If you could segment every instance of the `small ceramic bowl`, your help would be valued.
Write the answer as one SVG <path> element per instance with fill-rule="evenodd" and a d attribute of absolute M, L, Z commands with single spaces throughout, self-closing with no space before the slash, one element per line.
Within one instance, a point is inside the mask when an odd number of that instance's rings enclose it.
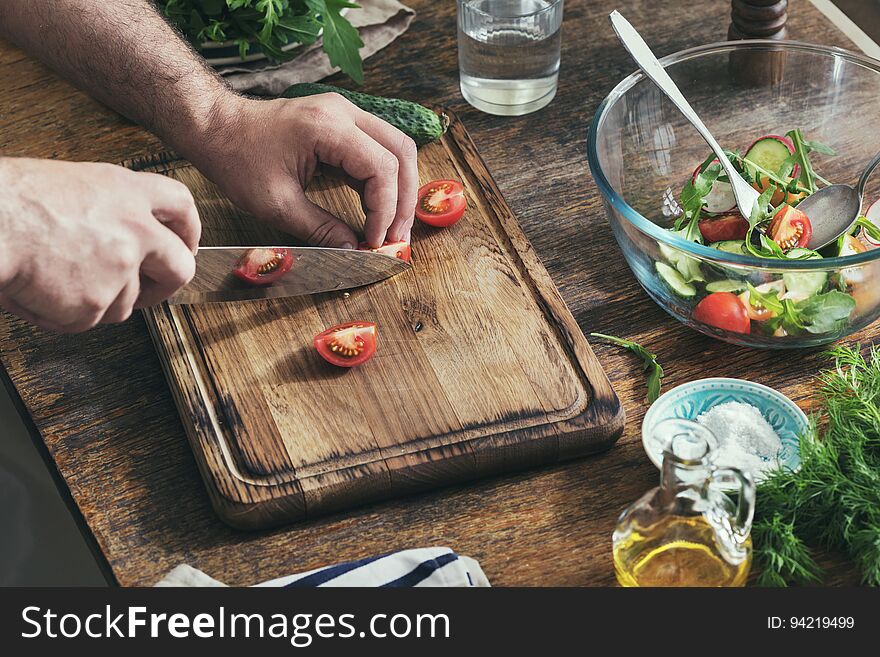
<path fill-rule="evenodd" d="M 642 426 L 642 442 L 649 459 L 660 469 L 662 462 L 664 445 L 655 436 L 657 423 L 673 418 L 696 420 L 698 416 L 717 405 L 729 402 L 747 403 L 757 408 L 780 437 L 783 446 L 777 456 L 779 466 L 795 470 L 800 467 L 799 438 L 807 430 L 809 423 L 805 414 L 796 404 L 783 394 L 769 387 L 745 380 L 726 378 L 707 378 L 686 383 L 667 392 L 654 402 L 646 414 Z"/>

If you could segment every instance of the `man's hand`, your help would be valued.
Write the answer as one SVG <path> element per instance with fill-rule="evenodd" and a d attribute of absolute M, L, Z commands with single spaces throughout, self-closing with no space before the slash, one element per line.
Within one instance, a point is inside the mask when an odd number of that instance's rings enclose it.
<path fill-rule="evenodd" d="M 339 247 L 357 244 L 358 238 L 345 224 L 308 202 L 302 192 L 320 163 L 345 170 L 347 176 L 363 183 L 362 195 L 366 218 L 366 240 L 376 248 L 385 239 L 408 239 L 416 203 L 418 180 L 414 143 L 395 128 L 333 94 L 300 99 L 261 101 L 246 99 L 234 94 L 157 13 L 151 0 L 116 0 L 112 3 L 89 0 L 0 0 L 0 36 L 11 40 L 36 55 L 91 94 L 158 134 L 169 147 L 192 161 L 231 198 L 254 215 L 312 244 Z"/>
<path fill-rule="evenodd" d="M 365 239 L 375 248 L 385 241 L 409 241 L 419 185 L 415 142 L 398 129 L 357 107 L 338 94 L 324 94 L 305 98 L 264 101 L 245 99 L 229 92 L 214 108 L 214 119 L 198 137 L 178 147 L 238 205 L 262 220 L 312 245 L 354 249 L 359 240 L 349 226 L 307 199 L 304 191 L 320 164 L 340 170 L 361 193 L 366 220 Z"/>
<path fill-rule="evenodd" d="M 109 164 L 75 163 L 0 157 L 0 306 L 48 330 L 79 333 L 99 323 L 121 322 L 128 318 L 135 307 L 155 304 L 169 296 L 191 279 L 195 270 L 194 255 L 200 235 L 198 214 L 189 190 L 179 182 L 156 174 L 137 173 Z"/>

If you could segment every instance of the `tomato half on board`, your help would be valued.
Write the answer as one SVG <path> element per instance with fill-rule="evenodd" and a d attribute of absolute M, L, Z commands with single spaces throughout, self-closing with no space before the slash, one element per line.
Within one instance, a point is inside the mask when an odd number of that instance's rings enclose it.
<path fill-rule="evenodd" d="M 360 365 L 367 361 L 375 354 L 377 346 L 377 327 L 375 323 L 357 321 L 335 326 L 320 333 L 314 337 L 314 346 L 323 359 L 336 366 L 343 367 L 352 367 Z"/>
<path fill-rule="evenodd" d="M 728 292 L 716 292 L 707 296 L 698 303 L 693 312 L 693 318 L 697 321 L 720 329 L 742 334 L 749 334 L 751 325 L 749 316 L 743 302 L 735 294 Z"/>
<path fill-rule="evenodd" d="M 785 205 L 777 211 L 769 227 L 769 237 L 784 250 L 789 250 L 793 248 L 804 248 L 808 246 L 812 236 L 812 225 L 806 214 L 789 205 Z"/>
<path fill-rule="evenodd" d="M 435 227 L 445 227 L 454 224 L 463 216 L 466 206 L 466 200 L 463 188 L 459 182 L 451 180 L 436 180 L 422 186 L 418 192 L 418 200 L 415 214 L 420 221 Z"/>
<path fill-rule="evenodd" d="M 703 220 L 698 223 L 698 227 L 702 236 L 706 242 L 711 243 L 736 240 L 744 240 L 749 228 L 749 222 L 737 213 L 724 215 L 714 218 L 708 218 Z"/>
<path fill-rule="evenodd" d="M 242 255 L 232 272 L 236 277 L 250 284 L 260 286 L 272 284 L 286 274 L 292 268 L 294 260 L 292 252 L 285 248 L 257 248 L 249 250 Z"/>
<path fill-rule="evenodd" d="M 368 243 L 363 242 L 358 246 L 358 250 L 375 252 L 379 253 L 400 259 L 406 262 L 411 262 L 411 248 L 410 243 L 405 241 L 391 242 L 386 241 L 381 247 L 375 248 L 371 248 Z"/>

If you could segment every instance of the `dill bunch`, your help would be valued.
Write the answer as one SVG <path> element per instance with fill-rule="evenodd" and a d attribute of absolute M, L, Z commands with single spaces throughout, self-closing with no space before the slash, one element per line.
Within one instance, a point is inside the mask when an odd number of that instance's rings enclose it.
<path fill-rule="evenodd" d="M 844 551 L 859 569 L 864 584 L 880 586 L 880 348 L 873 345 L 865 356 L 859 347 L 837 347 L 828 354 L 834 361 L 834 367 L 818 375 L 819 393 L 823 403 L 822 415 L 813 421 L 808 432 L 800 440 L 801 470 L 776 470 L 758 487 L 758 502 L 753 533 L 755 561 L 761 570 L 759 585 L 776 586 L 821 581 L 822 573 L 810 551 L 820 547 Z"/>

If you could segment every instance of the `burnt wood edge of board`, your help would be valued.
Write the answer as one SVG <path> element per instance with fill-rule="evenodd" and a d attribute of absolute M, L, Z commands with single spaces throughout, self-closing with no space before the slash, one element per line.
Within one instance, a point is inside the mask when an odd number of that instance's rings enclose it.
<path fill-rule="evenodd" d="M 207 419 L 221 410 L 202 394 L 195 400 L 174 384 L 173 367 L 193 368 L 186 362 L 188 350 L 179 334 L 180 320 L 189 323 L 167 304 L 144 311 L 151 338 L 162 356 L 161 363 L 179 413 L 206 421 L 182 422 L 215 511 L 225 523 L 239 529 L 260 529 L 309 518 L 354 506 L 338 495 L 328 494 L 328 488 L 303 490 L 307 479 L 336 478 L 339 490 L 357 488 L 358 506 L 398 495 L 433 489 L 505 472 L 528 469 L 600 452 L 610 448 L 623 433 L 625 418 L 624 408 L 592 351 L 587 340 L 503 198 L 486 165 L 455 113 L 442 109 L 452 124 L 443 142 L 456 158 L 476 166 L 470 168 L 503 231 L 509 252 L 515 255 L 524 280 L 529 282 L 544 313 L 577 368 L 590 397 L 582 411 L 576 415 L 534 427 L 526 427 L 503 433 L 504 445 L 492 444 L 500 435 L 478 436 L 458 444 L 436 446 L 410 452 L 393 468 L 387 463 L 395 458 L 382 459 L 385 469 L 371 468 L 375 463 L 362 463 L 302 479 L 279 481 L 274 488 L 287 488 L 283 496 L 266 499 L 261 493 L 267 485 L 254 485 L 239 478 L 232 482 L 219 480 L 208 459 L 225 464 L 229 457 L 222 444 L 225 439 Z M 190 164 L 172 152 L 164 152 L 125 161 L 124 165 L 134 170 L 164 173 Z M 534 444 L 547 441 L 545 430 L 555 427 L 556 446 L 551 457 L 534 458 Z M 443 460 L 442 481 L 430 475 L 433 461 Z M 174 337 L 175 349 L 170 353 L 161 336 Z M 500 449 L 504 457 L 480 459 L 481 452 L 497 454 Z M 360 470 L 356 486 L 348 476 Z M 405 462 L 415 456 L 423 459 L 423 463 Z"/>

